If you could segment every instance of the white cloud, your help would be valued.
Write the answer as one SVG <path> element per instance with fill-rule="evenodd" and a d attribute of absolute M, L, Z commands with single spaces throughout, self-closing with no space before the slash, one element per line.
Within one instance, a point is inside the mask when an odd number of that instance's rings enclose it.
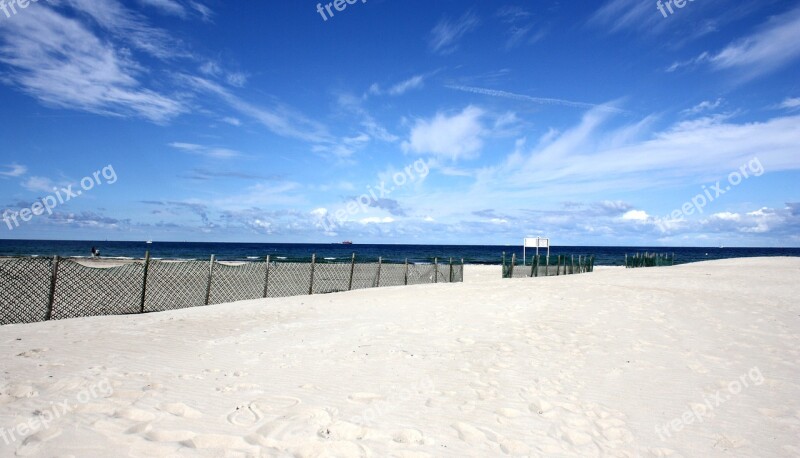
<path fill-rule="evenodd" d="M 146 5 L 151 6 L 161 11 L 166 14 L 174 15 L 180 17 L 185 17 L 186 11 L 183 5 L 174 0 L 138 0 L 142 3 Z"/>
<path fill-rule="evenodd" d="M 532 97 L 527 95 L 517 94 L 500 90 L 488 89 L 466 86 L 452 85 L 448 85 L 447 88 L 470 93 L 510 99 L 548 105 L 558 105 L 579 108 L 596 108 L 605 111 L 617 113 L 623 113 L 625 111 L 608 105 L 599 105 L 553 98 Z"/>
<path fill-rule="evenodd" d="M 800 8 L 797 8 L 773 20 L 761 31 L 730 45 L 714 56 L 710 58 L 710 62 L 717 68 L 739 68 L 755 74 L 761 74 L 772 70 L 800 56 Z"/>
<path fill-rule="evenodd" d="M 410 90 L 419 88 L 423 86 L 425 79 L 425 75 L 417 75 L 395 85 L 389 89 L 389 95 L 401 95 Z"/>
<path fill-rule="evenodd" d="M 25 180 L 22 184 L 23 187 L 31 191 L 38 192 L 51 192 L 56 184 L 48 178 L 44 177 L 36 176 L 32 176 Z"/>
<path fill-rule="evenodd" d="M 358 222 L 364 225 L 369 224 L 384 224 L 393 223 L 395 220 L 391 217 L 386 217 L 382 218 L 378 217 L 368 217 L 360 220 Z"/>
<path fill-rule="evenodd" d="M 238 118 L 232 117 L 223 117 L 222 121 L 228 124 L 235 126 L 241 126 L 241 122 Z"/>
<path fill-rule="evenodd" d="M 251 117 L 276 134 L 301 140 L 319 143 L 333 143 L 333 139 L 322 124 L 310 119 L 288 107 L 279 105 L 269 108 L 261 107 L 245 101 L 235 95 L 227 89 L 207 79 L 192 76 L 184 75 L 183 79 L 196 90 L 210 93 L 216 95 L 232 108 L 242 114 Z"/>
<path fill-rule="evenodd" d="M 3 166 L 1 166 L 9 170 L 0 170 L 0 177 L 19 177 L 27 173 L 27 167 L 22 165 L 16 164 L 12 164 Z"/>
<path fill-rule="evenodd" d="M 182 151 L 215 159 L 228 159 L 238 157 L 242 155 L 240 152 L 230 149 L 182 142 L 174 142 L 167 144 L 169 146 Z"/>
<path fill-rule="evenodd" d="M 703 101 L 691 108 L 682 111 L 681 113 L 685 115 L 691 115 L 700 113 L 704 111 L 708 111 L 713 110 L 719 107 L 722 103 L 723 99 L 719 98 L 715 101 Z"/>
<path fill-rule="evenodd" d="M 649 220 L 649 215 L 645 211 L 639 210 L 630 210 L 622 215 L 622 219 L 628 221 L 638 221 L 640 222 Z"/>
<path fill-rule="evenodd" d="M 452 116 L 440 113 L 430 120 L 418 120 L 412 129 L 409 140 L 405 141 L 402 146 L 405 151 L 421 154 L 432 154 L 436 156 L 453 160 L 470 159 L 478 155 L 483 146 L 482 138 L 485 132 L 480 118 L 484 115 L 483 110 L 473 106 L 468 106 L 462 112 Z"/>
<path fill-rule="evenodd" d="M 754 78 L 773 71 L 797 59 L 800 55 L 800 8 L 797 8 L 772 19 L 757 32 L 730 44 L 716 54 L 705 52 L 690 60 L 672 64 L 666 71 L 671 72 L 679 68 L 706 63 L 719 70 L 737 70 L 737 77 L 745 79 Z"/>
<path fill-rule="evenodd" d="M 458 47 L 458 41 L 466 34 L 475 29 L 479 25 L 479 21 L 476 15 L 472 11 L 468 11 L 457 20 L 453 21 L 449 19 L 443 19 L 432 29 L 429 45 L 432 51 L 441 54 L 448 54 L 454 52 Z"/>
<path fill-rule="evenodd" d="M 60 14 L 41 4 L 35 14 L 17 15 L 13 21 L 0 21 L 0 29 L 7 29 L 0 36 L 0 61 L 10 66 L 9 80 L 26 92 L 47 104 L 70 109 L 80 109 L 98 114 L 131 115 L 162 123 L 188 110 L 178 97 L 161 94 L 145 87 L 137 78 L 141 70 L 140 66 L 131 60 L 129 54 L 105 40 L 101 40 L 77 20 Z M 162 32 L 145 26 L 127 16 L 125 10 L 114 6 L 113 2 L 84 3 L 73 0 L 74 4 L 86 7 L 88 13 L 106 27 L 126 36 L 129 41 L 156 56 L 163 56 L 166 51 L 154 46 L 138 43 L 148 31 L 153 33 L 147 39 L 167 45 L 168 40 L 161 37 Z M 24 40 L 8 40 L 8 37 L 25 36 Z"/>
<path fill-rule="evenodd" d="M 794 98 L 787 98 L 781 103 L 780 108 L 792 110 L 800 108 L 800 97 L 796 97 Z"/>

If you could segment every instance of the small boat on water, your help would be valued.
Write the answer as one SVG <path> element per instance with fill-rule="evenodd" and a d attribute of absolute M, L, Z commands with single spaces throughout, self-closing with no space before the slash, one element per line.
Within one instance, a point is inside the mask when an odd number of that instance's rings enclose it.
<path fill-rule="evenodd" d="M 346 245 L 351 245 L 354 243 L 351 241 L 347 240 L 342 242 L 341 243 L 341 244 Z"/>

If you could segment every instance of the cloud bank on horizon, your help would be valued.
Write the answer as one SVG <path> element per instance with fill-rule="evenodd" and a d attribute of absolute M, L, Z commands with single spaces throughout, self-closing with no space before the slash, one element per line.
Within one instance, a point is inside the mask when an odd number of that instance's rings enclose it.
<path fill-rule="evenodd" d="M 1 100 L 0 212 L 15 214 L 106 165 L 113 165 L 118 181 L 17 225 L 0 223 L 1 238 L 304 242 L 517 244 L 523 236 L 545 235 L 561 245 L 800 246 L 800 6 L 779 0 L 698 2 L 664 15 L 653 1 L 607 0 L 589 8 L 557 3 L 534 6 L 521 2 L 464 5 L 450 2 L 364 2 L 321 19 L 315 2 L 227 4 L 205 0 L 42 0 L 0 14 L 0 94 Z M 420 177 L 409 173 L 422 162 L 429 172 Z"/>

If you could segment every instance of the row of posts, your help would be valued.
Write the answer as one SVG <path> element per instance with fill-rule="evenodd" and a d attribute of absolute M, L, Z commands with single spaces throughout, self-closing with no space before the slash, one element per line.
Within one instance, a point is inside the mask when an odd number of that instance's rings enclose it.
<path fill-rule="evenodd" d="M 629 258 L 627 252 L 625 255 L 625 267 L 628 268 L 646 267 L 667 266 L 674 266 L 675 256 L 674 251 L 671 255 L 667 254 L 653 253 L 645 252 L 644 254 L 640 253 L 635 254 Z"/>
<path fill-rule="evenodd" d="M 585 256 L 579 255 L 577 265 L 573 254 L 569 257 L 569 263 L 566 255 L 557 255 L 556 276 L 562 275 L 562 265 L 563 267 L 563 275 L 579 273 L 592 272 L 594 265 L 594 256 Z M 538 273 L 542 255 L 535 255 L 532 260 L 530 277 L 538 277 Z M 516 253 L 512 253 L 511 263 L 506 275 L 507 278 L 513 278 L 513 272 L 517 263 Z M 546 255 L 544 264 L 545 268 L 545 276 L 549 276 L 550 258 Z M 506 253 L 503 251 L 502 261 L 504 267 L 506 264 Z"/>
<path fill-rule="evenodd" d="M 54 255 L 51 270 L 51 277 L 48 301 L 45 320 L 50 320 L 52 316 L 59 265 L 61 257 Z M 141 295 L 139 312 L 144 314 L 148 275 L 150 263 L 150 254 L 149 250 L 145 253 Z M 213 253 L 210 257 L 205 294 L 204 305 L 208 305 L 210 300 L 214 268 L 216 259 Z M 310 275 L 308 291 L 309 296 L 313 294 L 316 262 L 316 254 L 312 254 L 310 268 Z M 269 278 L 271 261 L 268 254 L 266 261 L 263 295 L 265 299 L 268 295 Z M 353 252 L 351 259 L 348 286 L 348 291 L 352 290 L 356 256 Z M 377 272 L 374 287 L 379 287 L 382 262 L 382 257 L 378 257 Z M 404 263 L 404 285 L 408 285 L 409 262 L 407 257 Z M 438 258 L 434 258 L 434 283 L 438 283 L 439 269 Z M 453 259 L 452 256 L 449 260 L 449 283 L 454 281 Z M 463 269 L 464 261 L 462 257 L 461 264 Z"/>

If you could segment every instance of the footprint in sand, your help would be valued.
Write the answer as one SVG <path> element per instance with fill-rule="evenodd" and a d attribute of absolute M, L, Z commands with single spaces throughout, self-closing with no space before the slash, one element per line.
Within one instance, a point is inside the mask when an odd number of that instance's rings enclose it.
<path fill-rule="evenodd" d="M 46 348 L 37 348 L 33 349 L 20 353 L 17 355 L 18 357 L 31 358 L 42 357 L 43 353 L 48 351 L 50 349 L 45 347 Z"/>
<path fill-rule="evenodd" d="M 163 411 L 179 417 L 190 418 L 202 418 L 202 413 L 197 410 L 190 407 L 185 404 L 181 403 L 162 403 L 158 408 Z"/>
<path fill-rule="evenodd" d="M 256 402 L 252 402 L 247 405 L 237 406 L 236 409 L 227 416 L 227 421 L 235 426 L 244 427 L 249 427 L 255 425 L 263 419 L 264 415 Z"/>
<path fill-rule="evenodd" d="M 361 403 L 368 404 L 378 400 L 382 400 L 383 396 L 379 394 L 375 393 L 363 392 L 358 392 L 347 396 L 350 401 Z"/>
<path fill-rule="evenodd" d="M 463 422 L 459 422 L 452 425 L 458 434 L 458 438 L 470 445 L 475 446 L 487 441 L 486 435 L 477 428 L 469 424 Z"/>

